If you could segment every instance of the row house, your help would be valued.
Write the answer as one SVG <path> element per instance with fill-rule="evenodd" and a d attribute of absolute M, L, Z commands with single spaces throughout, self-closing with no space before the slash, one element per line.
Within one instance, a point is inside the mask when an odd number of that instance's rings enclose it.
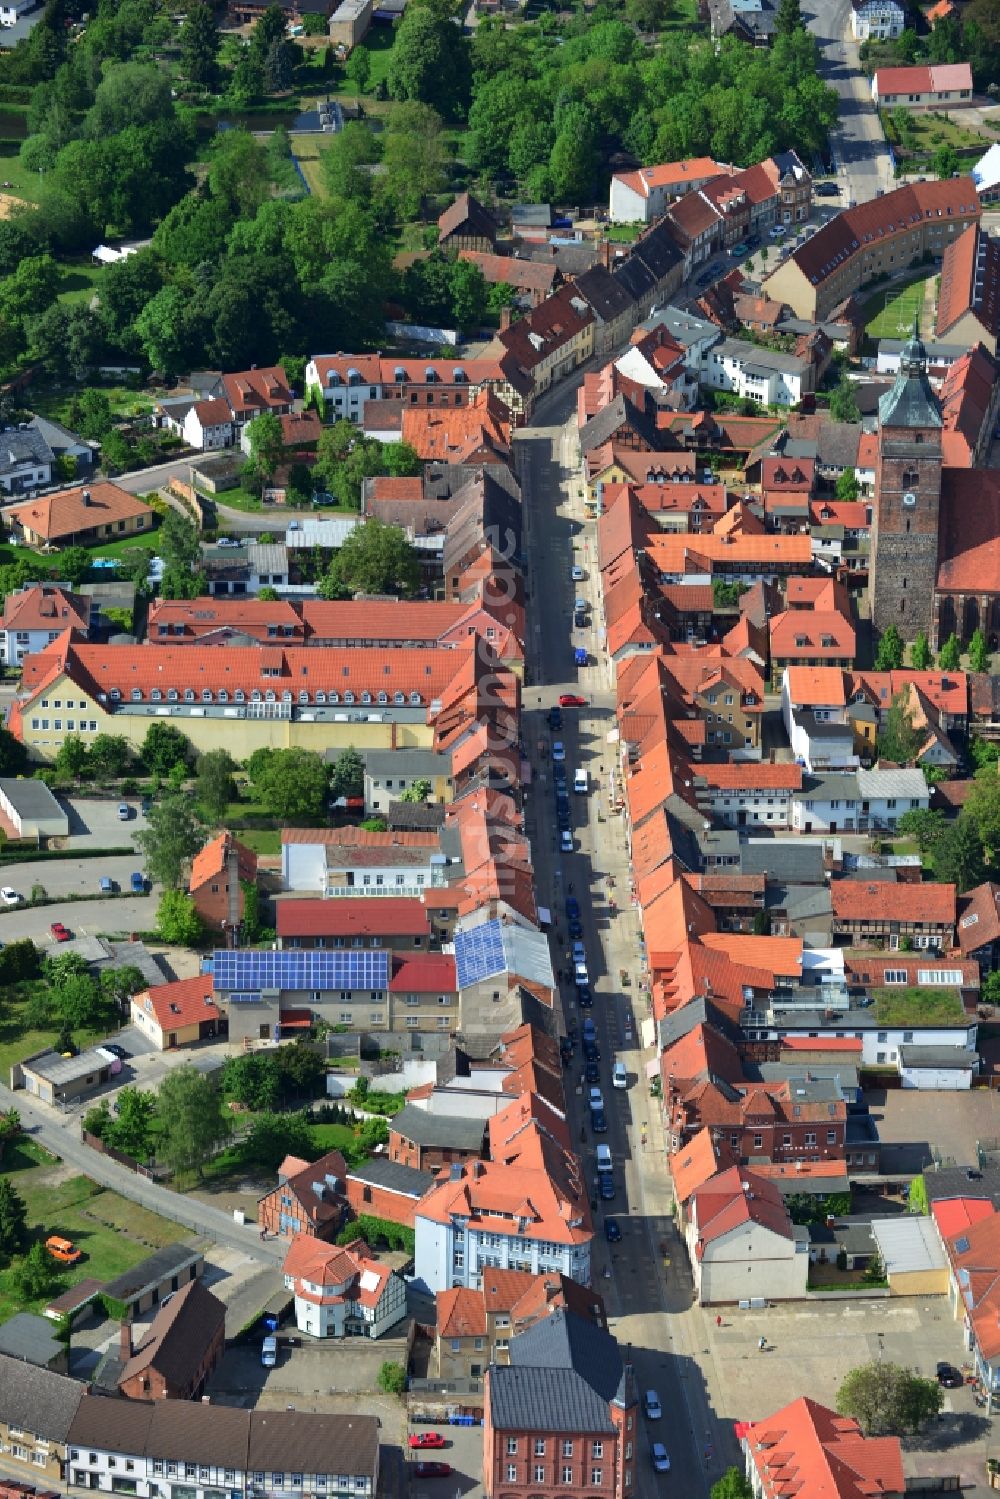
<path fill-rule="evenodd" d="M 969 1197 L 934 1203 L 933 1214 L 943 1239 L 949 1267 L 948 1297 L 953 1316 L 961 1322 L 964 1345 L 972 1357 L 976 1375 L 989 1395 L 988 1414 L 1000 1403 L 1000 1215 L 991 1201 L 972 1195 L 974 1189 L 970 1184 Z"/>
<path fill-rule="evenodd" d="M 347 1166 L 339 1151 L 331 1150 L 311 1164 L 291 1155 L 285 1157 L 278 1169 L 276 1186 L 257 1200 L 257 1220 L 266 1232 L 276 1237 L 293 1238 L 301 1235 L 315 1241 L 334 1239 L 346 1220 L 347 1210 L 346 1182 Z"/>
<path fill-rule="evenodd" d="M 124 1402 L 83 1394 L 67 1435 L 66 1483 L 74 1488 L 107 1493 L 127 1493 L 143 1499 L 214 1499 L 221 1493 L 246 1499 L 261 1491 L 280 1499 L 375 1499 L 379 1473 L 379 1430 L 376 1416 L 320 1415 L 288 1410 L 254 1411 L 184 1401 Z"/>
<path fill-rule="evenodd" d="M 801 791 L 803 780 L 802 767 L 793 763 L 772 764 L 765 762 L 740 761 L 727 763 L 699 765 L 693 780 L 699 807 L 723 825 L 740 828 L 747 827 L 788 828 L 792 821 L 791 809 L 794 797 Z"/>
<path fill-rule="evenodd" d="M 610 187 L 609 218 L 612 223 L 651 223 L 662 216 L 671 203 L 699 189 L 726 170 L 724 165 L 706 157 L 656 165 L 613 175 Z"/>
<path fill-rule="evenodd" d="M 756 1085 L 744 1082 L 723 1086 L 713 1082 L 690 1088 L 682 1081 L 668 1079 L 668 1095 L 664 1100 L 664 1111 L 670 1132 L 671 1150 L 680 1149 L 683 1143 L 705 1126 L 743 1162 L 761 1158 L 777 1163 L 844 1159 L 847 1136 L 847 1107 L 838 1080 L 802 1074 L 787 1082 Z M 663 1065 L 670 1066 L 669 1054 Z"/>
<path fill-rule="evenodd" d="M 856 770 L 834 770 L 824 773 L 810 773 L 804 778 L 801 791 L 792 799 L 791 826 L 795 831 L 809 833 L 863 832 L 895 828 L 900 818 L 909 811 L 928 810 L 931 792 L 920 769 L 868 769 L 860 765 Z"/>
<path fill-rule="evenodd" d="M 387 897 L 371 901 L 359 893 L 357 897 L 334 900 L 303 898 L 278 899 L 275 904 L 276 934 L 280 948 L 352 949 L 385 947 L 400 952 L 428 950 L 432 930 L 429 914 L 419 897 Z"/>
<path fill-rule="evenodd" d="M 852 945 L 864 945 L 880 940 L 891 949 L 898 948 L 904 940 L 917 949 L 947 950 L 953 945 L 956 925 L 956 887 L 950 884 L 851 880 L 839 879 L 831 884 L 834 935 Z"/>
<path fill-rule="evenodd" d="M 783 681 L 785 671 L 792 666 L 830 666 L 844 668 L 853 666 L 856 653 L 856 633 L 851 619 L 839 610 L 813 610 L 804 611 L 787 610 L 769 619 L 769 647 L 772 678 L 776 686 Z"/>
<path fill-rule="evenodd" d="M 196 400 L 167 400 L 157 408 L 158 423 L 181 437 L 188 446 L 204 451 L 210 451 L 239 446 L 246 426 L 253 418 L 266 412 L 285 417 L 291 413 L 293 398 L 284 369 L 280 366 L 258 368 L 214 377 Z"/>
<path fill-rule="evenodd" d="M 519 408 L 527 419 L 534 402 L 542 393 L 591 358 L 594 352 L 595 318 L 589 303 L 570 284 L 563 287 L 523 318 L 501 331 L 486 351 L 503 362 L 504 383 L 496 388 L 499 396 L 512 411 Z"/>
<path fill-rule="evenodd" d="M 762 1297 L 765 1301 L 805 1298 L 809 1269 L 808 1240 L 803 1231 L 796 1232 L 779 1187 L 762 1175 L 738 1165 L 717 1173 L 694 1190 L 685 1205 L 681 1218 L 698 1305 L 736 1304 Z"/>
<path fill-rule="evenodd" d="M 603 1300 L 595 1291 L 561 1275 L 550 1274 L 535 1276 L 525 1271 L 485 1269 L 481 1288 L 459 1287 L 437 1293 L 437 1317 L 432 1360 L 433 1376 L 445 1380 L 482 1378 L 488 1365 L 509 1365 L 511 1342 L 539 1320 L 564 1309 L 606 1330 L 607 1322 Z"/>
<path fill-rule="evenodd" d="M 327 421 L 348 420 L 361 425 L 366 401 L 401 400 L 409 409 L 452 408 L 471 404 L 483 390 L 498 387 L 504 380 L 503 370 L 496 359 L 480 359 L 461 362 L 450 360 L 414 360 L 391 355 L 313 355 L 306 365 L 305 378 L 307 396 L 320 406 Z"/>
<path fill-rule="evenodd" d="M 900 1438 L 865 1436 L 859 1423 L 804 1395 L 765 1419 L 737 1424 L 736 1433 L 743 1451 L 746 1477 L 755 1499 L 768 1499 L 802 1483 L 803 1474 L 814 1488 L 834 1499 L 856 1499 L 862 1492 L 871 1499 L 901 1499 L 910 1487 L 904 1471 Z"/>

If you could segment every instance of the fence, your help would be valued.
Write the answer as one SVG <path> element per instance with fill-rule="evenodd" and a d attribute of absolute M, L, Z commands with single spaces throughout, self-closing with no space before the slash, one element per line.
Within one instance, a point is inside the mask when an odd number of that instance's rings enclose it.
<path fill-rule="evenodd" d="M 96 1153 L 107 1156 L 128 1169 L 150 1181 L 161 1182 L 170 1177 L 169 1169 L 163 1166 L 150 1168 L 142 1165 L 130 1156 L 108 1145 L 98 1137 L 81 1128 L 82 1142 Z"/>

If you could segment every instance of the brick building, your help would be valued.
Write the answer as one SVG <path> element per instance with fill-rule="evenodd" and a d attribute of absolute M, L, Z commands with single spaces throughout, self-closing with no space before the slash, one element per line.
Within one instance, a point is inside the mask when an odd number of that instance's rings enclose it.
<path fill-rule="evenodd" d="M 117 1383 L 120 1394 L 131 1400 L 192 1400 L 200 1397 L 211 1374 L 221 1360 L 225 1344 L 225 1307 L 199 1280 L 187 1284 L 161 1306 L 151 1325 L 138 1343 L 133 1342 L 131 1321 L 122 1321 L 120 1356 L 123 1368 Z"/>
<path fill-rule="evenodd" d="M 522 1494 L 537 1499 L 556 1499 L 567 1494 L 629 1499 L 636 1489 L 638 1454 L 638 1393 L 632 1367 L 624 1362 L 614 1337 L 572 1311 L 559 1310 L 510 1342 L 509 1365 L 491 1365 L 487 1371 L 484 1404 L 484 1486 L 489 1499 L 515 1499 Z"/>
<path fill-rule="evenodd" d="M 533 1275 L 520 1270 L 502 1270 L 489 1267 L 484 1269 L 481 1288 L 457 1287 L 439 1292 L 433 1358 L 434 1375 L 439 1379 L 480 1378 L 489 1364 L 508 1365 L 510 1342 L 542 1318 L 564 1308 L 606 1330 L 607 1322 L 603 1301 L 596 1292 L 558 1274 Z"/>
<path fill-rule="evenodd" d="M 381 1157 L 376 1157 L 360 1166 L 351 1169 L 347 1176 L 347 1198 L 354 1215 L 372 1215 L 414 1229 L 417 1205 L 434 1184 L 434 1178 L 430 1173 Z"/>
<path fill-rule="evenodd" d="M 258 1221 L 262 1229 L 277 1236 L 288 1237 L 303 1233 L 322 1239 L 331 1239 L 338 1233 L 346 1217 L 348 1195 L 346 1189 L 347 1165 L 339 1151 L 332 1150 L 311 1164 L 289 1154 L 278 1169 L 278 1184 L 258 1201 Z"/>
<path fill-rule="evenodd" d="M 244 885 L 256 885 L 258 856 L 227 831 L 223 831 L 203 847 L 194 857 L 189 884 L 189 893 L 206 928 L 213 932 L 237 928 L 243 920 L 245 903 Z"/>
<path fill-rule="evenodd" d="M 478 1158 L 483 1155 L 485 1122 L 482 1118 L 439 1113 L 409 1102 L 391 1122 L 388 1149 L 390 1159 L 418 1170 L 434 1172 L 454 1161 L 464 1161 Z"/>

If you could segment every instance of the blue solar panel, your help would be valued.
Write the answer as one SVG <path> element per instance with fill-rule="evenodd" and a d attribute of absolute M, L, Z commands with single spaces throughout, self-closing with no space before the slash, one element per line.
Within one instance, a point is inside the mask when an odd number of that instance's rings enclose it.
<path fill-rule="evenodd" d="M 214 955 L 213 986 L 216 991 L 244 993 L 269 989 L 289 991 L 304 990 L 387 990 L 389 978 L 389 955 L 385 949 L 348 951 L 309 950 L 264 951 L 242 950 L 217 950 Z"/>
<path fill-rule="evenodd" d="M 458 984 L 460 989 L 504 970 L 506 966 L 501 925 L 499 921 L 492 920 L 470 930 L 455 932 L 455 953 Z"/>

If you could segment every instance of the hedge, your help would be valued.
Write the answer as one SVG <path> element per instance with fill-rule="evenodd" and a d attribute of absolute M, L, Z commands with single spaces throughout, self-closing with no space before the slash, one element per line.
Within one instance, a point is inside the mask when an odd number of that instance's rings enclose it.
<path fill-rule="evenodd" d="M 74 860 L 102 857 L 135 856 L 137 860 L 141 857 L 133 845 L 106 848 L 90 847 L 79 849 L 36 849 L 6 846 L 0 849 L 0 868 L 8 863 Z"/>

